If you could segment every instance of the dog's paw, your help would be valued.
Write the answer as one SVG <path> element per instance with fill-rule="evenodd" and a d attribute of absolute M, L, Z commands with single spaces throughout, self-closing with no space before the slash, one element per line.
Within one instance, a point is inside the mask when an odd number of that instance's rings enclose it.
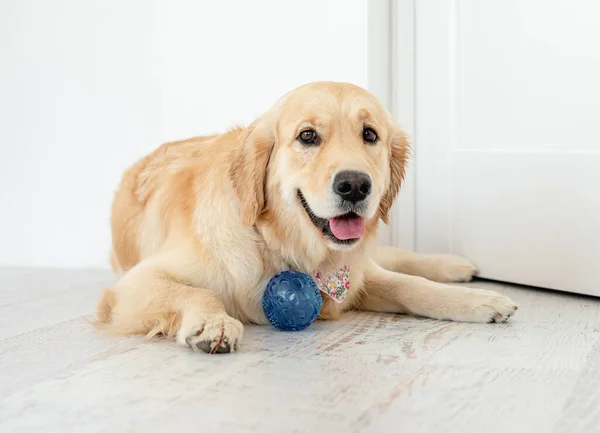
<path fill-rule="evenodd" d="M 244 329 L 242 323 L 235 319 L 225 314 L 218 314 L 214 315 L 199 316 L 193 326 L 182 327 L 178 333 L 177 339 L 179 343 L 190 347 L 197 352 L 201 351 L 212 354 L 217 353 L 226 353 L 235 352 L 241 342 Z"/>
<path fill-rule="evenodd" d="M 438 282 L 466 282 L 471 281 L 478 271 L 477 267 L 470 261 L 460 256 L 449 254 L 435 254 L 430 256 L 431 263 L 429 265 L 430 269 L 432 270 L 433 274 L 431 279 Z"/>
<path fill-rule="evenodd" d="M 518 307 L 512 299 L 498 293 L 491 291 L 479 289 L 466 289 L 469 291 L 464 293 L 465 297 L 461 297 L 463 302 L 452 314 L 451 320 L 466 322 L 487 323 L 499 323 L 506 322 L 516 311 Z"/>

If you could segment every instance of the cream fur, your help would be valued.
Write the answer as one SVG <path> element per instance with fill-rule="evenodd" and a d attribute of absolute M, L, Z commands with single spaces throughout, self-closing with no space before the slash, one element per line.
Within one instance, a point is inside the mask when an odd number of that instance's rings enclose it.
<path fill-rule="evenodd" d="M 442 319 L 480 322 L 505 321 L 517 308 L 512 300 L 492 292 L 444 285 L 436 282 L 469 281 L 477 270 L 469 261 L 456 256 L 409 253 L 375 246 L 378 220 L 386 221 L 403 177 L 409 146 L 406 135 L 376 99 L 366 91 L 350 84 L 324 82 L 307 84 L 285 95 L 266 113 L 247 128 L 237 128 L 227 133 L 165 144 L 135 164 L 125 174 L 114 200 L 112 216 L 113 250 L 110 263 L 121 277 L 114 287 L 106 290 L 98 306 L 98 326 L 115 333 L 140 333 L 152 336 L 159 334 L 176 339 L 178 343 L 213 353 L 237 350 L 243 335 L 243 323 L 268 324 L 260 303 L 268 279 L 279 271 L 291 268 L 312 274 L 318 268 L 349 265 L 351 286 L 346 302 L 338 304 L 325 297 L 321 319 L 335 319 L 344 311 L 356 308 L 399 313 L 404 312 Z M 361 240 L 350 248 L 329 242 L 310 222 L 296 195 L 300 189 L 314 212 L 325 219 L 333 216 L 331 179 L 339 170 L 363 170 L 371 176 L 373 185 L 367 208 L 366 232 Z M 297 143 L 298 133 L 308 125 L 323 137 L 322 145 L 310 149 Z M 376 145 L 365 145 L 361 135 L 365 123 L 374 128 L 380 139 Z"/>

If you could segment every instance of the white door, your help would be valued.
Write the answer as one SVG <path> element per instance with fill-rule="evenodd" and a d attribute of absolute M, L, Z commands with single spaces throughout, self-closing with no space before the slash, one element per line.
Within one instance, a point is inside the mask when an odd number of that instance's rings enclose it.
<path fill-rule="evenodd" d="M 474 0 L 419 0 L 414 2 L 416 89 L 415 93 L 416 249 L 423 252 L 446 251 L 458 253 L 476 262 L 485 278 L 600 296 L 600 24 L 600 2 L 596 0 L 515 0 L 490 1 Z"/>

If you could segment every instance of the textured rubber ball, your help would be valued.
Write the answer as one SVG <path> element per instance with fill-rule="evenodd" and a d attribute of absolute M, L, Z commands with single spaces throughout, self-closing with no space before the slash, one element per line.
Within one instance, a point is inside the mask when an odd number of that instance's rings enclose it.
<path fill-rule="evenodd" d="M 276 328 L 286 331 L 300 331 L 311 325 L 318 318 L 323 302 L 321 294 L 313 279 L 307 274 L 289 270 L 280 272 L 270 279 L 262 299 L 263 310 L 269 321 Z"/>

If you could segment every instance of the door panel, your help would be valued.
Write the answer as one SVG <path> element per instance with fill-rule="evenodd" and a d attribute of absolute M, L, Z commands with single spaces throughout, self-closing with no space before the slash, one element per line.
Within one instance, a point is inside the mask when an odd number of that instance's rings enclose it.
<path fill-rule="evenodd" d="M 600 141 L 597 130 L 600 123 L 600 27 L 596 25 L 600 4 L 594 0 L 559 1 L 529 0 L 507 0 L 500 2 L 425 0 L 416 2 L 416 121 L 415 142 L 416 164 L 416 244 L 419 251 L 450 251 L 467 256 L 480 265 L 482 277 L 600 296 L 600 203 Z"/>
<path fill-rule="evenodd" d="M 482 276 L 493 279 L 589 294 L 600 295 L 599 273 L 600 255 L 600 198 L 598 177 L 600 170 L 600 154 L 553 152 L 541 153 L 533 152 L 487 152 L 461 151 L 454 154 L 452 172 L 450 243 L 453 251 L 471 258 L 478 264 Z"/>

